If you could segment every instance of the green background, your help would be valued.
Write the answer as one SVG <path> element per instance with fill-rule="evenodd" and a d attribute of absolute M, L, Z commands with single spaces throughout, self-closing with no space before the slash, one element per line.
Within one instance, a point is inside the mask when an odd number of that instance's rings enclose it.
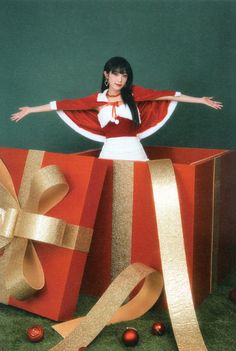
<path fill-rule="evenodd" d="M 235 39 L 236 1 L 126 0 L 30 0 L 1 0 L 0 26 L 0 146 L 70 152 L 93 148 L 102 145 L 88 140 L 74 132 L 59 119 L 55 112 L 34 114 L 17 124 L 10 121 L 9 116 L 21 106 L 41 105 L 57 99 L 82 97 L 100 89 L 103 66 L 107 59 L 116 55 L 125 56 L 130 62 L 134 71 L 135 83 L 149 88 L 178 90 L 187 95 L 200 96 L 213 96 L 224 103 L 224 109 L 218 112 L 203 105 L 189 104 L 179 104 L 173 118 L 156 134 L 144 140 L 145 145 L 159 145 L 235 149 L 236 143 L 233 136 L 236 125 L 234 113 L 235 107 L 235 76 L 236 46 Z"/>
<path fill-rule="evenodd" d="M 220 111 L 211 110 L 205 106 L 190 104 L 179 104 L 173 118 L 157 133 L 143 142 L 147 145 L 160 145 L 236 149 L 236 143 L 233 137 L 236 125 L 234 114 L 235 108 L 235 73 L 236 51 L 235 33 L 236 13 L 236 1 L 126 0 L 28 0 L 0 0 L 0 146 L 37 149 L 62 152 L 72 152 L 101 146 L 75 133 L 58 118 L 55 112 L 32 115 L 18 124 L 11 122 L 9 116 L 21 106 L 42 105 L 53 99 L 73 98 L 90 94 L 100 88 L 103 66 L 106 60 L 112 56 L 119 55 L 126 57 L 133 67 L 136 83 L 149 88 L 178 90 L 185 94 L 196 96 L 212 96 L 224 102 L 224 109 Z M 229 301 L 228 294 L 236 285 L 235 269 L 220 288 L 197 309 L 197 313 L 203 335 L 209 351 L 232 351 L 236 349 L 235 327 L 236 319 L 236 305 Z M 0 305 L 0 327 L 1 351 L 18 351 L 47 350 L 58 342 L 61 338 L 52 330 L 50 321 L 8 306 Z M 172 332 L 168 315 L 153 310 L 138 320 L 131 323 L 124 323 L 106 328 L 93 343 L 89 349 L 94 350 L 128 350 L 121 342 L 121 336 L 126 326 L 136 327 L 140 334 L 140 343 L 134 350 L 147 351 L 159 350 L 166 351 L 177 350 Z M 47 330 L 44 342 L 34 345 L 30 344 L 25 335 L 26 328 L 39 323 Z M 162 338 L 154 340 L 149 328 L 156 319 L 163 319 L 167 326 L 167 334 Z M 96 301 L 82 296 L 82 313 L 86 313 Z"/>

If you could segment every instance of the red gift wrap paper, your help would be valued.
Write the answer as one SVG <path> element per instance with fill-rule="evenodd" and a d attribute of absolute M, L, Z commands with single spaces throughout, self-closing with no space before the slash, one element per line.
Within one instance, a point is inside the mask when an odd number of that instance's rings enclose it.
<path fill-rule="evenodd" d="M 46 283 L 44 288 L 28 299 L 23 301 L 18 300 L 13 297 L 9 298 L 8 304 L 25 310 L 48 318 L 54 320 L 65 320 L 73 317 L 75 311 L 84 270 L 88 253 L 38 242 L 34 242 L 35 247 L 44 271 Z M 93 157 L 82 157 L 72 154 L 64 154 L 45 152 L 42 167 L 49 165 L 57 165 L 66 179 L 69 186 L 69 192 L 64 199 L 53 208 L 45 214 L 46 215 L 62 219 L 69 223 L 93 229 L 97 209 L 99 202 L 107 167 L 105 163 Z M 27 156 L 29 150 L 10 149 L 0 148 L 0 156 L 12 176 L 16 191 L 18 193 Z"/>

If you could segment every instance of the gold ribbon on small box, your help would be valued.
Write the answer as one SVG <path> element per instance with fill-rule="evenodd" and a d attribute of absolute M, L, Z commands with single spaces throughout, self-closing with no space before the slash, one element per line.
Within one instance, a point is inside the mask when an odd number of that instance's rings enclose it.
<path fill-rule="evenodd" d="M 30 150 L 27 157 L 19 192 L 18 199 L 15 191 L 12 179 L 4 163 L 0 159 L 0 249 L 5 249 L 1 257 L 0 255 L 0 301 L 8 304 L 9 296 L 13 296 L 20 300 L 27 299 L 37 291 L 42 289 L 45 283 L 44 273 L 40 262 L 33 244 L 31 240 L 37 241 L 87 252 L 89 248 L 92 234 L 92 230 L 88 228 L 83 228 L 76 225 L 68 224 L 63 220 L 43 215 L 56 205 L 65 197 L 69 190 L 69 187 L 62 173 L 56 165 L 52 165 L 41 168 L 44 152 Z"/>

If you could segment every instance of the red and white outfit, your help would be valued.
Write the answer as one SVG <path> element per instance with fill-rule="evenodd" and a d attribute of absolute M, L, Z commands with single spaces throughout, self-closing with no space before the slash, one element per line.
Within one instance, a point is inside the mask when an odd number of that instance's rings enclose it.
<path fill-rule="evenodd" d="M 95 141 L 104 143 L 99 157 L 109 159 L 132 160 L 139 160 L 144 161 L 148 159 L 141 143 L 140 140 L 153 134 L 165 124 L 172 114 L 178 102 L 166 100 L 154 101 L 154 99 L 165 96 L 179 96 L 180 92 L 170 91 L 162 91 L 143 88 L 139 86 L 133 86 L 132 91 L 138 109 L 141 124 L 137 127 L 133 124 L 131 112 L 127 104 L 118 105 L 112 102 L 109 102 L 106 94 L 107 90 L 101 93 L 97 93 L 83 98 L 70 100 L 54 101 L 50 103 L 51 108 L 57 111 L 58 115 L 74 130 L 84 136 Z M 100 112 L 95 111 L 100 106 Z"/>

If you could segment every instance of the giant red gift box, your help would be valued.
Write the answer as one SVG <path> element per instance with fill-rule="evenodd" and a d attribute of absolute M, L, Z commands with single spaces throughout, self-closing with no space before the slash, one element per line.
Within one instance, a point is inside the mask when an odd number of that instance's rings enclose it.
<path fill-rule="evenodd" d="M 236 225 L 236 152 L 216 149 L 160 147 L 147 147 L 146 151 L 150 160 L 159 159 L 171 159 L 173 163 L 177 181 L 181 210 L 185 246 L 189 276 L 195 304 L 199 304 L 225 276 L 230 270 L 232 266 L 232 248 L 236 243 L 235 229 Z M 141 262 L 156 269 L 161 270 L 161 264 L 153 199 L 150 176 L 147 163 L 135 161 L 134 165 L 133 186 L 133 202 L 131 250 L 131 262 Z M 111 282 L 112 260 L 112 197 L 114 184 L 113 179 L 113 161 L 107 159 L 108 170 L 97 216 L 92 244 L 83 280 L 82 291 L 89 294 L 101 295 Z M 98 150 L 82 153 L 84 155 L 98 155 Z"/>
<path fill-rule="evenodd" d="M 18 300 L 12 297 L 9 298 L 8 304 L 45 317 L 54 320 L 63 320 L 71 318 L 75 311 L 79 293 L 81 282 L 88 253 L 66 248 L 38 242 L 33 242 L 43 268 L 46 282 L 44 288 L 31 297 L 23 301 Z M 71 154 L 64 154 L 45 152 L 43 158 L 42 167 L 49 165 L 57 165 L 65 177 L 69 186 L 69 192 L 64 199 L 48 212 L 45 215 L 58 218 L 65 220 L 68 223 L 81 226 L 87 228 L 93 229 L 98 205 L 102 189 L 106 171 L 106 165 L 102 162 L 93 157 L 81 157 Z M 28 154 L 28 150 L 13 149 L 0 148 L 0 157 L 6 166 L 12 177 L 17 194 L 19 189 L 26 160 Z"/>

